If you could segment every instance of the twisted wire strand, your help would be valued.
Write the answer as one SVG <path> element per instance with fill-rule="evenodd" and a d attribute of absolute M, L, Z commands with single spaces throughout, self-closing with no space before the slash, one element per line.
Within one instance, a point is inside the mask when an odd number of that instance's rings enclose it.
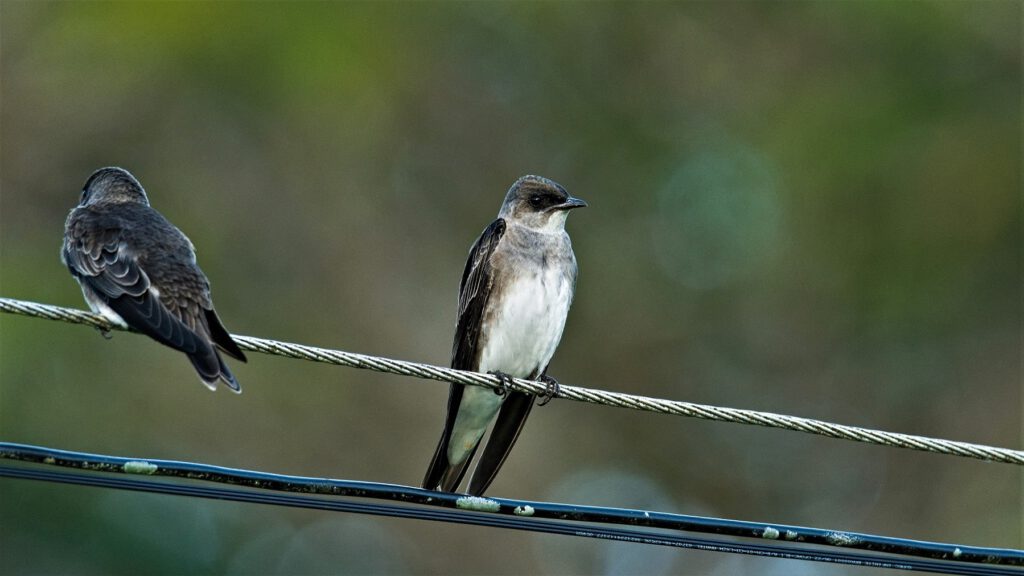
<path fill-rule="evenodd" d="M 563 385 L 558 388 L 557 398 L 657 413 L 677 415 L 722 422 L 739 423 L 802 432 L 810 434 L 871 444 L 909 449 L 1024 466 L 1024 451 L 963 442 L 863 428 L 807 418 L 751 410 L 713 406 Z M 247 336 L 231 335 L 243 350 L 394 374 L 497 389 L 503 386 L 498 376 L 419 363 Z M 106 330 L 126 330 L 101 316 L 87 311 L 0 297 L 0 312 L 87 325 Z M 508 386 L 513 390 L 538 395 L 546 393 L 547 383 L 514 378 Z"/>

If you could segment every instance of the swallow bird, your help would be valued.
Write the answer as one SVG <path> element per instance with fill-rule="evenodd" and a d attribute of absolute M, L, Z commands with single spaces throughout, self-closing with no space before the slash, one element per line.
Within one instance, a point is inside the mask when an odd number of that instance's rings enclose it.
<path fill-rule="evenodd" d="M 232 339 L 214 310 L 208 280 L 197 264 L 193 244 L 182 232 L 151 207 L 146 193 L 134 176 L 122 168 L 108 167 L 95 171 L 84 184 L 79 205 L 70 212 L 66 222 L 61 259 L 81 287 L 85 299 L 92 310 L 118 325 L 132 328 L 163 344 L 186 354 L 205 385 L 215 391 L 218 379 L 235 392 L 240 392 L 240 386 L 221 356 L 220 351 L 244 362 L 247 358 Z"/>
<path fill-rule="evenodd" d="M 523 176 L 508 191 L 497 217 L 473 244 L 460 284 L 458 316 L 451 361 L 452 368 L 497 374 L 505 380 L 512 376 L 557 384 L 545 374 L 562 334 L 575 289 L 577 264 L 565 226 L 569 210 L 587 205 L 584 201 L 571 197 L 561 185 L 540 176 Z M 519 392 L 488 389 L 453 383 L 450 389 L 445 427 L 424 479 L 423 487 L 453 492 L 459 486 L 490 422 L 498 415 L 488 441 L 468 485 L 468 494 L 481 495 L 494 479 L 520 433 L 533 404 L 534 396 Z"/>

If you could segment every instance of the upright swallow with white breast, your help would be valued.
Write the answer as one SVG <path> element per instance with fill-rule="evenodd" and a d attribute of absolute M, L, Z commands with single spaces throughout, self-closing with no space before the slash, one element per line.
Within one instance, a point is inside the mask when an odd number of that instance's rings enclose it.
<path fill-rule="evenodd" d="M 61 258 L 80 285 L 85 299 L 92 310 L 118 325 L 135 329 L 160 343 L 185 353 L 205 385 L 214 391 L 218 380 L 234 391 L 240 392 L 240 385 L 221 357 L 221 351 L 243 362 L 247 359 L 233 340 L 214 310 L 208 280 L 197 264 L 193 245 L 185 235 L 152 207 L 141 184 L 126 170 L 109 166 L 96 171 L 88 179 L 82 191 L 79 205 L 71 211 L 66 221 Z"/>
<path fill-rule="evenodd" d="M 460 284 L 457 324 L 451 363 L 452 368 L 497 374 L 505 380 L 511 377 L 541 380 L 557 384 L 545 374 L 562 334 L 575 289 L 577 265 L 565 224 L 569 210 L 587 205 L 584 201 L 571 197 L 561 185 L 540 176 L 523 176 L 509 189 L 496 219 L 484 231 L 472 247 Z M 468 485 L 468 494 L 481 495 L 491 484 L 520 433 L 535 400 L 532 395 L 511 391 L 500 392 L 455 383 L 451 385 L 444 429 L 422 486 L 452 492 L 459 486 L 490 422 L 498 415 L 488 441 Z"/>

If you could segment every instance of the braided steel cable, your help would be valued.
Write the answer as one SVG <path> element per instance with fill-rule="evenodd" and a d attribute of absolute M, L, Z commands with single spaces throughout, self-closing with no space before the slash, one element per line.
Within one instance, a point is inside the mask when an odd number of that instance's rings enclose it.
<path fill-rule="evenodd" d="M 884 431 L 833 423 L 814 419 L 750 410 L 714 406 L 571 386 L 561 384 L 555 397 L 565 399 L 650 412 L 691 417 L 715 421 L 755 425 L 871 444 L 902 448 L 1024 466 L 1024 451 L 929 437 Z M 394 374 L 498 389 L 503 385 L 498 376 L 407 361 L 253 337 L 231 335 L 243 350 Z M 7 298 L 0 298 L 0 312 L 87 325 L 104 330 L 126 330 L 101 316 L 87 311 Z M 507 384 L 510 389 L 535 395 L 544 395 L 549 387 L 546 383 L 515 378 Z"/>

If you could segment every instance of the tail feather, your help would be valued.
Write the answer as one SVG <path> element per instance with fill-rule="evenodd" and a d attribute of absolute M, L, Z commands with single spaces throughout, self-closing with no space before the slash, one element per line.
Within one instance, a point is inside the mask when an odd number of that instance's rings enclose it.
<path fill-rule="evenodd" d="M 190 361 L 204 384 L 211 390 L 216 390 L 216 384 L 219 380 L 236 393 L 241 393 L 240 385 L 216 349 L 211 346 L 204 351 L 187 355 Z"/>
<path fill-rule="evenodd" d="M 476 496 L 482 495 L 494 480 L 509 454 L 520 434 L 534 402 L 534 396 L 517 392 L 510 392 L 504 402 L 492 430 L 484 451 L 470 480 L 467 493 Z"/>
<path fill-rule="evenodd" d="M 469 463 L 472 459 L 473 452 L 459 465 L 451 466 L 448 460 L 448 449 L 457 412 L 462 396 L 464 385 L 453 383 L 450 387 L 445 425 L 434 454 L 431 460 L 424 478 L 423 487 L 430 490 L 435 490 L 440 487 L 444 490 L 450 492 L 457 487 L 465 473 Z"/>
<path fill-rule="evenodd" d="M 479 445 L 479 441 L 477 445 L 461 463 L 454 465 L 448 465 L 441 480 L 441 487 L 444 492 L 455 492 L 466 473 Z"/>
<path fill-rule="evenodd" d="M 455 492 L 465 475 L 476 451 L 476 447 L 461 463 L 453 465 L 448 462 L 447 455 L 447 443 L 443 437 L 429 466 L 423 482 L 423 488 L 431 490 L 441 490 L 447 492 Z"/>
<path fill-rule="evenodd" d="M 437 490 L 442 479 L 448 471 L 446 451 L 447 443 L 447 435 L 443 434 L 441 438 L 429 465 L 422 484 L 423 488 L 431 490 Z"/>
<path fill-rule="evenodd" d="M 220 366 L 220 380 L 230 389 L 234 392 L 240 394 L 241 392 L 241 387 L 235 377 L 219 354 L 217 355 Z"/>
<path fill-rule="evenodd" d="M 235 341 L 231 338 L 230 333 L 226 330 L 215 311 L 212 308 L 204 311 L 208 326 L 211 340 L 220 350 L 237 359 L 243 362 L 247 361 L 246 357 Z"/>

